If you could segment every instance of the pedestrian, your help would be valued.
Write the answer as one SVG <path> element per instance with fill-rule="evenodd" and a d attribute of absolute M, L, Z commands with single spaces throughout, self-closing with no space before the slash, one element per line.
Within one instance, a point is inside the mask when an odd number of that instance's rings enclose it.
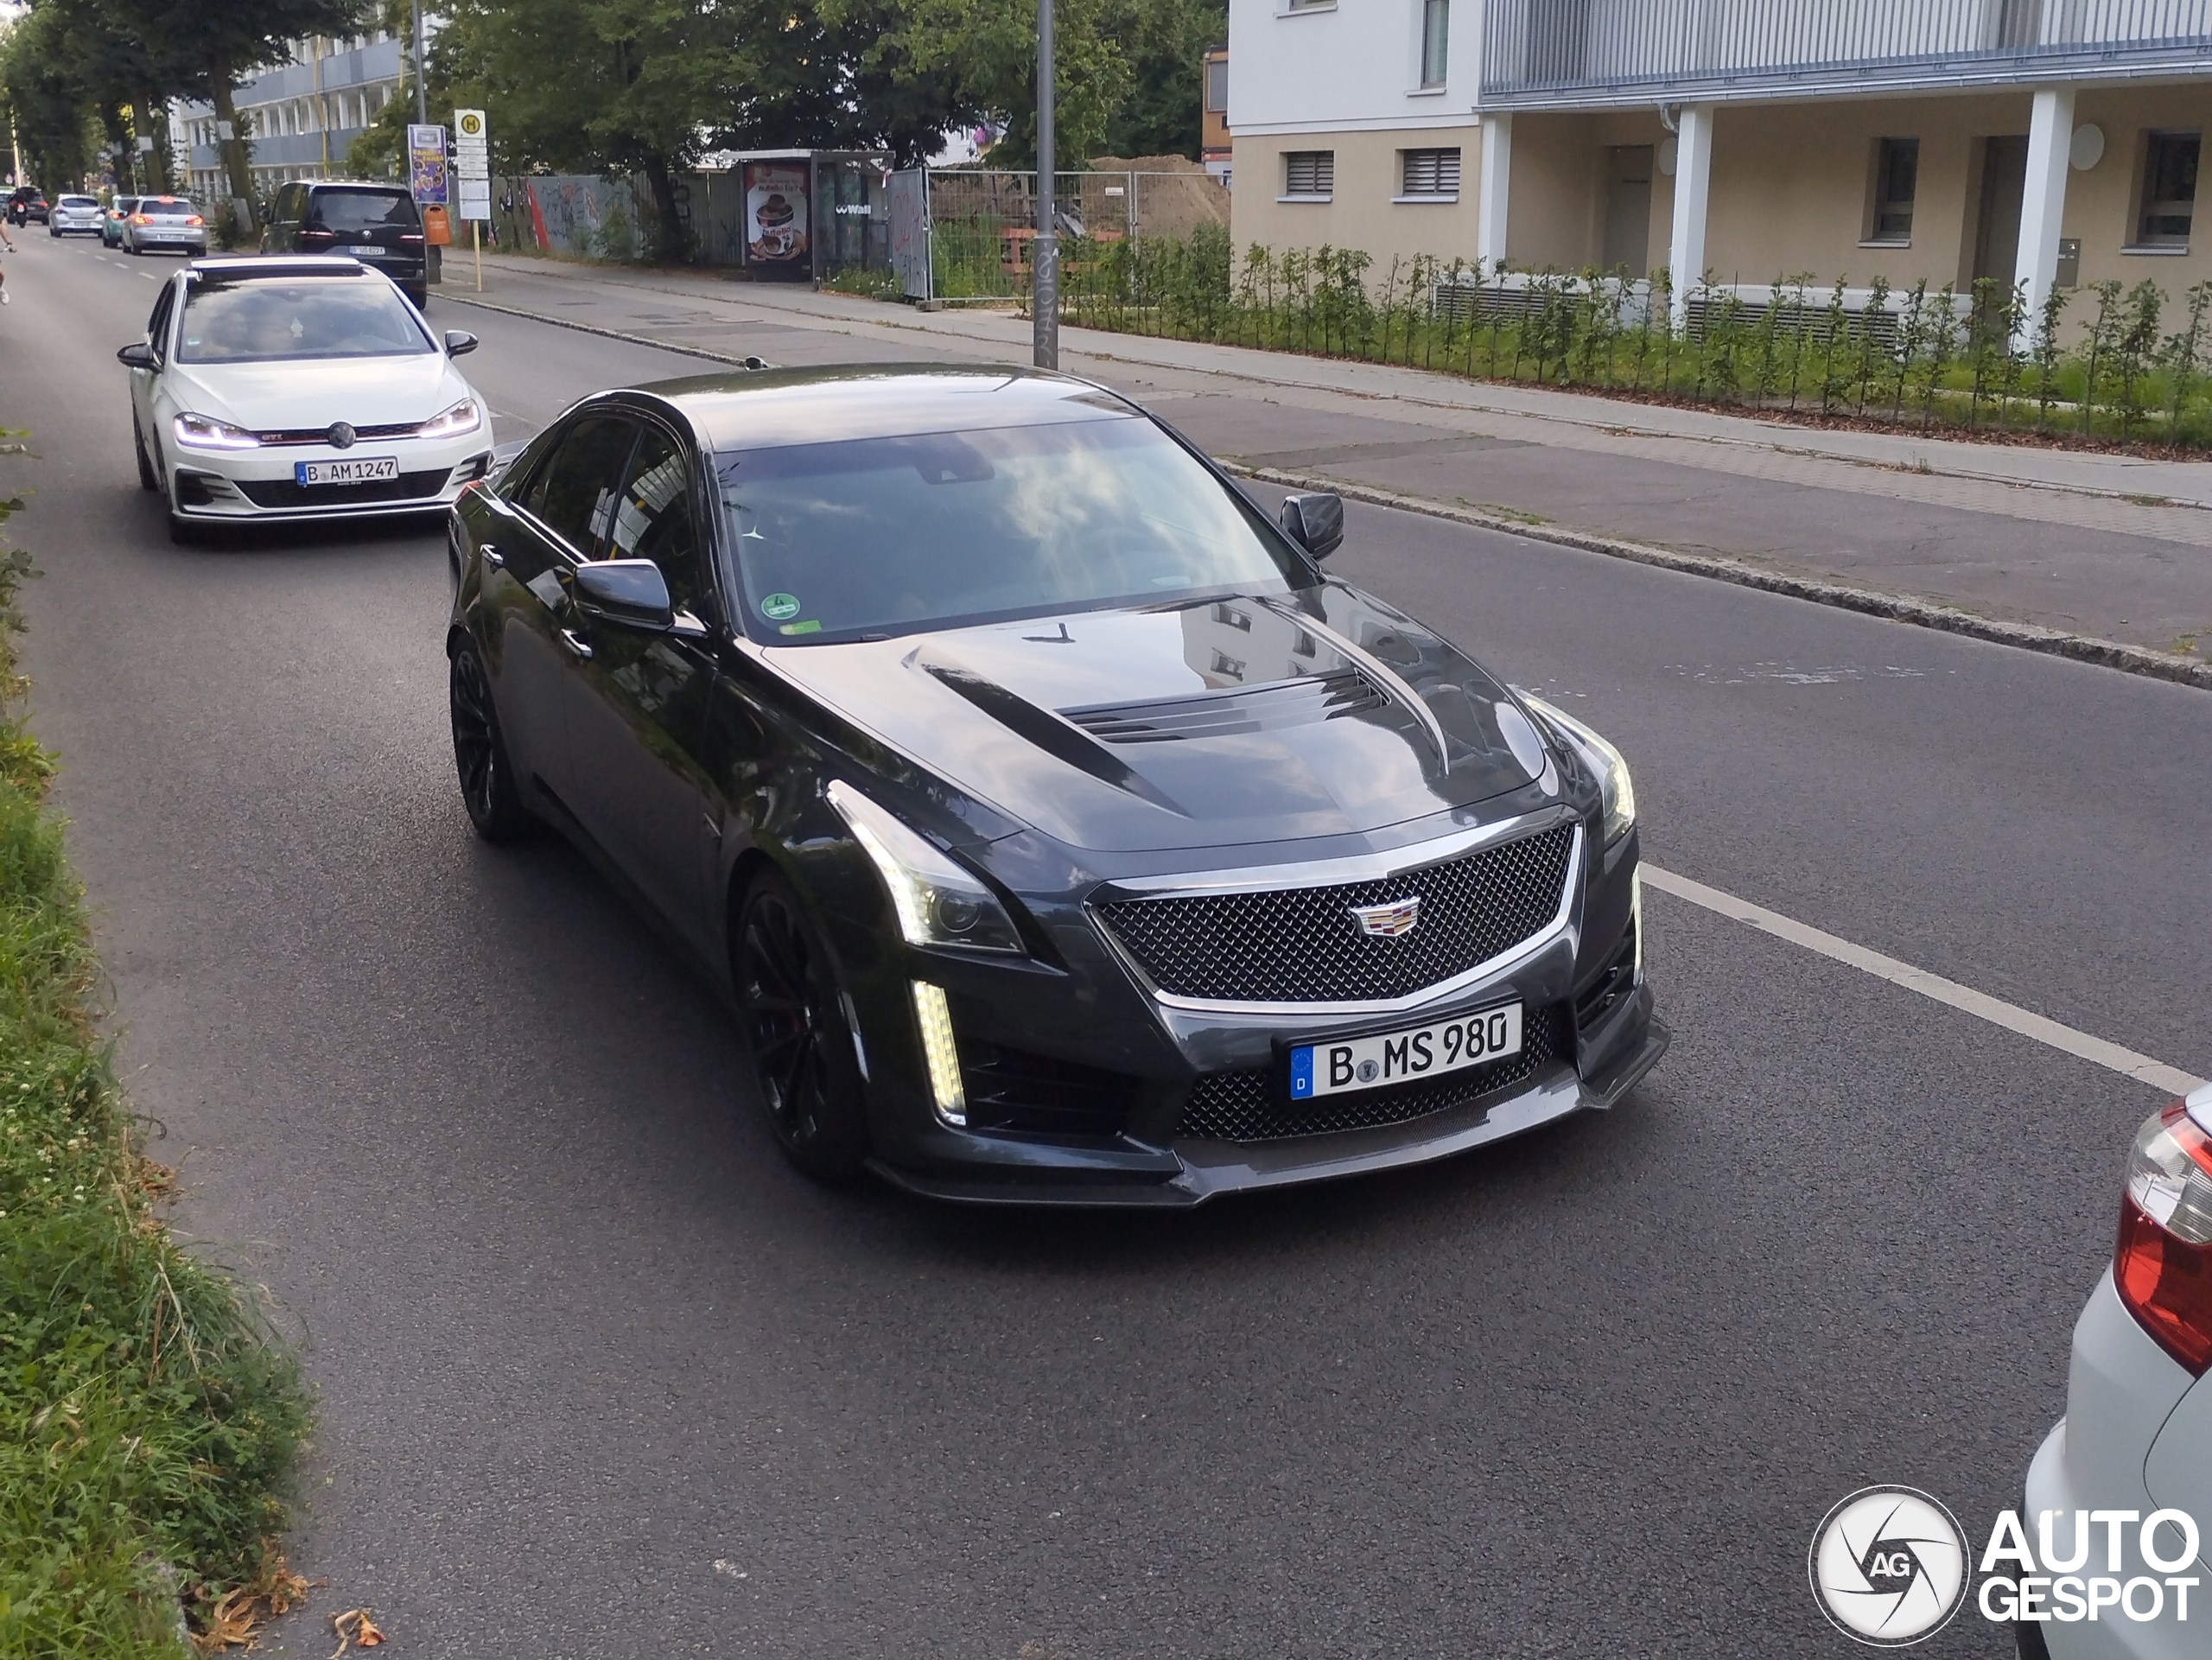
<path fill-rule="evenodd" d="M 0 222 L 0 243 L 4 243 L 6 251 L 12 254 L 16 251 L 16 247 L 3 222 Z M 5 276 L 4 270 L 0 270 L 0 305 L 11 304 L 11 298 L 4 288 Z"/>

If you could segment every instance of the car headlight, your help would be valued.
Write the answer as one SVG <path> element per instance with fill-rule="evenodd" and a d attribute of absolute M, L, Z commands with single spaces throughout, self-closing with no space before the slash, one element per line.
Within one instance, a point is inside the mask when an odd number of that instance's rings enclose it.
<path fill-rule="evenodd" d="M 1523 692 L 1522 700 L 1547 721 L 1563 740 L 1575 747 L 1600 780 L 1604 815 L 1603 834 L 1608 847 L 1635 825 L 1637 811 L 1634 786 L 1628 765 L 1619 750 L 1590 727 L 1541 699 Z"/>
<path fill-rule="evenodd" d="M 477 429 L 482 424 L 482 417 L 476 402 L 473 398 L 462 400 L 417 427 L 416 436 L 426 438 L 437 438 L 456 436 Z"/>
<path fill-rule="evenodd" d="M 173 432 L 179 445 L 204 449 L 234 450 L 260 448 L 261 439 L 252 431 L 204 416 L 188 412 L 177 414 L 173 422 Z"/>
<path fill-rule="evenodd" d="M 887 889 L 905 940 L 918 946 L 952 946 L 1018 954 L 1024 951 L 1020 934 L 996 897 L 978 877 L 842 779 L 830 784 L 825 794 L 876 868 Z"/>

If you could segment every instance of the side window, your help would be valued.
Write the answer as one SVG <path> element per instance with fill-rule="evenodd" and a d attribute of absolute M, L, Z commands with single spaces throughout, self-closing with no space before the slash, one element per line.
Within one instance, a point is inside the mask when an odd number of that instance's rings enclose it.
<path fill-rule="evenodd" d="M 168 326 L 174 306 L 175 290 L 173 285 L 164 283 L 147 324 L 148 338 L 157 358 L 166 358 Z"/>
<path fill-rule="evenodd" d="M 658 427 L 647 424 L 616 508 L 609 537 L 607 557 L 651 559 L 660 568 L 677 610 L 694 610 L 699 590 L 697 537 L 694 521 L 690 470 L 682 448 Z"/>
<path fill-rule="evenodd" d="M 526 504 L 548 527 L 562 537 L 582 558 L 592 558 L 613 518 L 618 489 L 638 431 L 633 422 L 617 417 L 588 416 L 575 422 L 527 493 Z"/>

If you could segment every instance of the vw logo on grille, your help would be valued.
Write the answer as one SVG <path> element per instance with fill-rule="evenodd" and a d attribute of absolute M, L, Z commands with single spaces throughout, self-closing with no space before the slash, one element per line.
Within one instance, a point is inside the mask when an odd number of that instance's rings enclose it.
<path fill-rule="evenodd" d="M 1402 900 L 1379 904 L 1349 907 L 1349 913 L 1364 936 L 1392 938 L 1410 934 L 1418 925 L 1421 900 L 1416 895 Z"/>
<path fill-rule="evenodd" d="M 342 449 L 348 448 L 356 442 L 357 436 L 356 429 L 349 423 L 341 421 L 333 424 L 327 430 L 326 436 L 330 446 Z"/>

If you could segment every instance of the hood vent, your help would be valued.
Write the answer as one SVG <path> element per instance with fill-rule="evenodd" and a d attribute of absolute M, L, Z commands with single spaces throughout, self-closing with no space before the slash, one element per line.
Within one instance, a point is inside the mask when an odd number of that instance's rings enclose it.
<path fill-rule="evenodd" d="M 1072 708 L 1059 711 L 1066 719 L 1103 741 L 1121 745 L 1212 738 L 1305 726 L 1381 708 L 1386 699 L 1357 668 L 1346 668 L 1249 689 L 1236 688 L 1184 698 L 1143 703 Z"/>

